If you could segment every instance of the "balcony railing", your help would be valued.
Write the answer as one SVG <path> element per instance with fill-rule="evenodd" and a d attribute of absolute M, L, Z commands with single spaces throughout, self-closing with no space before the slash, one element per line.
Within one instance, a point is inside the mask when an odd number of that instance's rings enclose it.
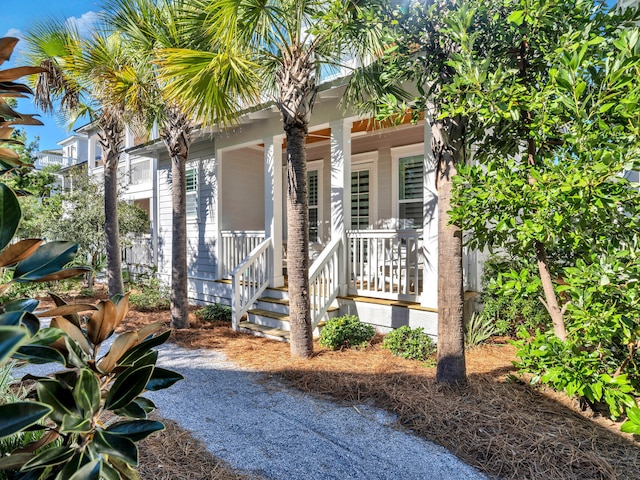
<path fill-rule="evenodd" d="M 58 165 L 62 168 L 66 168 L 78 163 L 77 159 L 71 157 L 59 155 L 44 153 L 39 153 L 35 162 L 34 161 L 34 165 L 36 169 L 41 169 L 47 166 Z"/>

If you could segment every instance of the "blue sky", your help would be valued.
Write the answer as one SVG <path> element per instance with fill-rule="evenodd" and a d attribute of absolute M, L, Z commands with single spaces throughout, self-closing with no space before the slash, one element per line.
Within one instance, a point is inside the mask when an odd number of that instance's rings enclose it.
<path fill-rule="evenodd" d="M 77 23 L 79 30 L 90 29 L 99 10 L 100 1 L 86 0 L 17 0 L 8 7 L 4 9 L 0 18 L 0 37 L 11 36 L 20 38 L 27 29 L 34 23 L 50 17 L 61 19 L 68 19 Z M 57 142 L 69 136 L 70 132 L 63 127 L 57 125 L 54 117 L 42 115 L 41 120 L 45 123 L 45 127 L 24 127 L 30 140 L 40 136 L 39 150 L 58 148 Z M 40 113 L 30 100 L 20 100 L 18 111 L 25 113 Z M 19 42 L 10 62 L 3 64 L 1 68 L 6 68 L 16 64 L 20 56 L 20 47 L 23 42 Z"/>

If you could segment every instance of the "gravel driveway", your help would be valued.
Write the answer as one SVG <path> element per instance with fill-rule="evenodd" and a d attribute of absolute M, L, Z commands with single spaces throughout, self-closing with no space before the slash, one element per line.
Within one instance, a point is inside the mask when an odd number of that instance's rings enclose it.
<path fill-rule="evenodd" d="M 345 405 L 290 389 L 257 373 L 242 368 L 226 359 L 222 353 L 211 350 L 187 350 L 171 344 L 161 346 L 158 365 L 178 371 L 185 376 L 184 380 L 165 390 L 144 394 L 156 403 L 159 415 L 175 421 L 206 443 L 210 451 L 236 468 L 272 479 L 310 480 L 347 479 L 433 480 L 483 479 L 487 477 L 465 464 L 443 448 L 394 428 L 395 418 L 385 411 L 365 405 Z"/>

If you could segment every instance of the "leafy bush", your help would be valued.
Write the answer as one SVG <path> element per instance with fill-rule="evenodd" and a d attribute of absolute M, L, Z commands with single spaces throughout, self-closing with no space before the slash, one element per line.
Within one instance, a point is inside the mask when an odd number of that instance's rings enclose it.
<path fill-rule="evenodd" d="M 540 281 L 536 275 L 532 274 L 527 261 L 515 259 L 508 259 L 494 255 L 485 262 L 482 284 L 483 291 L 481 298 L 483 305 L 482 314 L 489 322 L 489 318 L 495 325 L 497 335 L 507 335 L 515 338 L 519 329 L 523 327 L 532 334 L 538 329 L 545 330 L 551 323 L 550 317 L 539 299 L 542 295 L 542 289 Z"/>
<path fill-rule="evenodd" d="M 202 320 L 211 321 L 217 320 L 230 322 L 232 319 L 232 308 L 224 304 L 216 303 L 214 304 L 208 305 L 200 309 L 195 312 L 196 317 Z"/>
<path fill-rule="evenodd" d="M 155 324 L 121 334 L 113 342 L 106 354 L 99 355 L 100 348 L 120 324 L 129 309 L 129 295 L 119 295 L 94 305 L 68 304 L 53 294 L 56 305 L 53 309 L 35 314 L 40 301 L 27 298 L 16 298 L 1 304 L 0 313 L 0 367 L 10 360 L 33 364 L 58 363 L 65 368 L 46 377 L 38 377 L 33 385 L 19 381 L 17 398 L 6 398 L 0 409 L 0 468 L 10 478 L 28 478 L 48 480 L 72 478 L 137 478 L 138 450 L 136 443 L 155 431 L 165 429 L 161 422 L 148 420 L 147 415 L 156 408 L 151 401 L 141 396 L 143 392 L 168 388 L 183 376 L 156 366 L 158 354 L 153 348 L 165 342 L 171 331 L 159 332 L 163 324 Z M 61 241 L 43 244 L 41 240 L 29 239 L 11 243 L 20 219 L 20 207 L 13 191 L 0 182 L 0 269 L 5 282 L 0 285 L 0 292 L 6 293 L 13 285 L 66 279 L 87 273 L 85 267 L 66 267 L 76 257 L 77 245 Z M 50 328 L 41 329 L 38 316 L 52 317 Z"/>
<path fill-rule="evenodd" d="M 130 296 L 130 302 L 138 311 L 145 312 L 150 312 L 164 310 L 170 307 L 170 289 L 164 285 L 156 278 L 153 277 L 141 283 L 136 284 Z"/>
<path fill-rule="evenodd" d="M 355 347 L 365 347 L 375 334 L 374 328 L 370 325 L 362 323 L 356 315 L 345 315 L 327 321 L 326 325 L 322 328 L 320 336 L 320 344 L 333 350 Z"/>
<path fill-rule="evenodd" d="M 426 333 L 422 327 L 412 329 L 408 326 L 403 326 L 394 330 L 386 335 L 383 340 L 382 347 L 390 350 L 393 355 L 402 357 L 406 359 L 425 361 L 436 351 L 436 346 L 430 336 Z"/>
<path fill-rule="evenodd" d="M 485 315 L 474 312 L 469 321 L 465 326 L 465 345 L 468 347 L 476 346 L 482 343 L 496 333 L 497 329 L 493 321 L 490 317 L 486 317 Z"/>

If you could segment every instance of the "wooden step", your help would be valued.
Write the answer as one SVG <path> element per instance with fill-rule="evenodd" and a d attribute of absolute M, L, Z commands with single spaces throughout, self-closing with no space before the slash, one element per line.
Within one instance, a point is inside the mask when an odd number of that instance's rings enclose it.
<path fill-rule="evenodd" d="M 239 327 L 240 331 L 244 331 L 251 334 L 279 341 L 289 341 L 290 335 L 288 331 L 283 330 L 267 326 L 251 323 L 247 321 L 242 321 L 244 322 L 240 322 Z"/>

